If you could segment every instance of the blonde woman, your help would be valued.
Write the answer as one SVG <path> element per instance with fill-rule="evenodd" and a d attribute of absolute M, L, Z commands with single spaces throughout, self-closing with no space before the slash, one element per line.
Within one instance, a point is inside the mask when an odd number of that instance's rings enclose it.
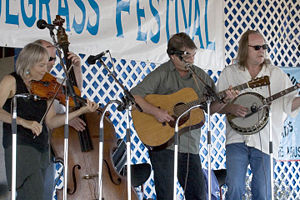
<path fill-rule="evenodd" d="M 17 153 L 17 199 L 28 200 L 38 200 L 42 199 L 43 193 L 44 172 L 48 164 L 48 134 L 46 126 L 51 129 L 56 128 L 64 124 L 65 114 L 57 115 L 52 105 L 42 124 L 40 121 L 45 113 L 49 104 L 46 100 L 35 101 L 30 99 L 17 98 Z M 30 43 L 24 47 L 20 53 L 16 62 L 16 71 L 4 77 L 0 83 L 0 118 L 3 122 L 3 144 L 5 152 L 5 162 L 7 179 L 9 187 L 11 187 L 11 175 L 12 143 L 12 136 L 11 125 L 12 121 L 11 108 L 11 102 L 15 94 L 29 93 L 31 81 L 34 80 L 38 81 L 42 79 L 47 71 L 47 64 L 49 60 L 49 56 L 47 50 L 39 44 Z M 69 114 L 69 120 L 87 112 L 94 112 L 99 106 L 94 103 L 87 100 L 87 105 Z"/>

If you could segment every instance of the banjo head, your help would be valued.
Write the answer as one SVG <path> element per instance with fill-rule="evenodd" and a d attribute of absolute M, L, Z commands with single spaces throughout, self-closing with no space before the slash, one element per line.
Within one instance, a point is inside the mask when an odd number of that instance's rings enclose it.
<path fill-rule="evenodd" d="M 236 98 L 234 99 L 232 103 L 241 105 L 247 108 L 248 108 L 248 112 L 249 116 L 247 117 L 238 117 L 231 115 L 227 115 L 227 119 L 231 127 L 239 133 L 239 134 L 244 135 L 250 135 L 254 134 L 258 132 L 265 127 L 268 121 L 269 111 L 267 107 L 261 107 L 264 106 L 264 97 L 261 95 L 257 93 L 252 92 L 248 92 L 240 95 Z"/>

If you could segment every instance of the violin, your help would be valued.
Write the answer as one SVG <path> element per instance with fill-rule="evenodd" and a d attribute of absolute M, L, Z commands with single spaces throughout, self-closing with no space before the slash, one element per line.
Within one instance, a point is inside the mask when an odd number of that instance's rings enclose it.
<path fill-rule="evenodd" d="M 39 81 L 31 81 L 30 88 L 30 92 L 40 97 L 41 99 L 46 100 L 56 98 L 61 104 L 66 105 L 66 97 L 65 92 L 66 86 L 65 86 L 58 82 L 56 78 L 52 75 L 49 73 L 45 73 L 44 77 Z M 78 100 L 81 103 L 86 103 L 86 99 L 85 99 L 81 97 L 81 93 L 78 87 L 76 86 L 72 86 L 74 90 L 76 97 L 76 99 L 72 97 L 69 98 L 69 106 L 71 107 L 75 107 L 76 105 L 74 100 Z"/>

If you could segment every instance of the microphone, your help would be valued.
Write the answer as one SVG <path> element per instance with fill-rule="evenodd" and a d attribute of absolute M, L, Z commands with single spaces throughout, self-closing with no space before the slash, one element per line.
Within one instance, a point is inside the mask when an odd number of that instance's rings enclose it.
<path fill-rule="evenodd" d="M 107 53 L 110 51 L 108 50 L 104 51 L 99 54 L 94 56 L 92 55 L 91 55 L 88 57 L 87 62 L 89 64 L 95 64 L 98 59 L 99 59 Z"/>
<path fill-rule="evenodd" d="M 193 65 L 193 64 L 185 62 L 185 69 L 190 70 Z"/>
<path fill-rule="evenodd" d="M 41 99 L 38 95 L 26 93 L 21 93 L 23 94 L 16 94 L 15 97 L 19 98 L 17 97 L 23 98 L 29 100 L 35 100 L 33 101 L 41 100 Z"/>
<path fill-rule="evenodd" d="M 45 20 L 41 19 L 40 18 L 37 22 L 37 26 L 39 29 L 43 29 L 47 28 L 51 30 L 55 29 L 56 26 L 52 24 L 48 24 Z"/>

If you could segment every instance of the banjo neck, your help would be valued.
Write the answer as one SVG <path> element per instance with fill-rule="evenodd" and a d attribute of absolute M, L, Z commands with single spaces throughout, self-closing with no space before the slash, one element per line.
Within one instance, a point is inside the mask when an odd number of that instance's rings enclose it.
<path fill-rule="evenodd" d="M 233 87 L 234 90 L 238 90 L 240 91 L 249 88 L 254 88 L 262 86 L 269 85 L 270 84 L 269 80 L 269 76 L 265 76 L 261 77 L 254 79 L 250 81 L 237 86 Z M 194 101 L 192 101 L 185 104 L 189 107 L 187 108 L 189 108 L 196 105 L 202 104 L 206 101 L 207 101 L 209 97 L 205 96 L 201 98 Z M 226 90 L 225 90 L 223 91 L 222 91 L 217 94 L 220 99 L 222 99 L 226 97 Z"/>
<path fill-rule="evenodd" d="M 232 89 L 240 91 L 248 88 L 254 88 L 262 86 L 268 85 L 270 84 L 269 80 L 269 76 L 262 76 L 264 77 L 260 77 L 252 80 L 243 84 L 233 87 Z M 219 96 L 221 100 L 222 99 L 226 97 L 226 90 L 219 92 L 218 95 Z"/>
<path fill-rule="evenodd" d="M 236 90 L 240 91 L 251 87 L 249 85 L 248 83 L 249 82 L 242 84 L 234 87 L 231 89 Z M 220 98 L 221 99 L 222 99 L 226 97 L 226 90 L 219 92 L 218 95 Z"/>
<path fill-rule="evenodd" d="M 289 93 L 294 91 L 295 90 L 299 88 L 296 84 L 295 86 L 293 86 L 291 87 L 281 91 L 265 99 L 265 103 L 268 104 L 269 104 L 273 101 Z"/>

